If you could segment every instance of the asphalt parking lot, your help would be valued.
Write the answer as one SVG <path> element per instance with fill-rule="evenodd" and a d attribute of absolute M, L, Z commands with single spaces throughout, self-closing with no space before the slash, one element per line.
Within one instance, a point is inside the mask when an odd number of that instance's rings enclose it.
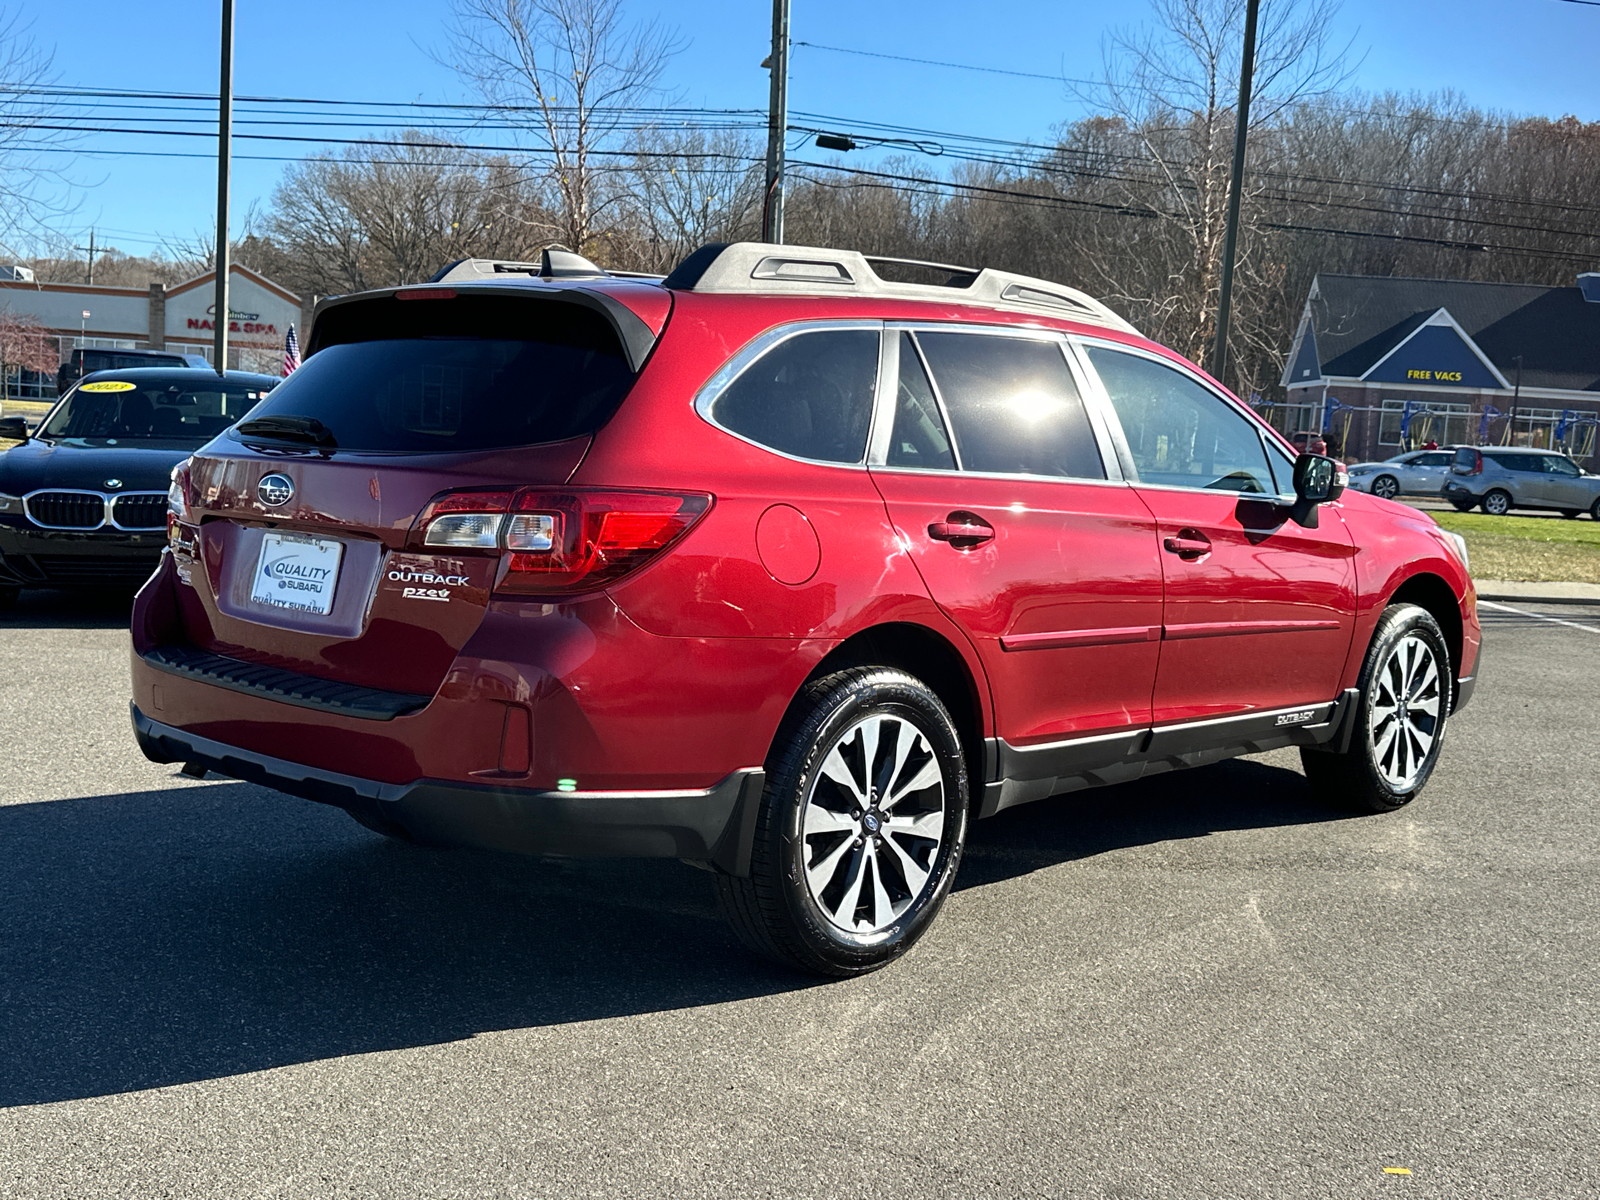
<path fill-rule="evenodd" d="M 1595 734 L 1600 608 L 1485 608 L 1488 667 L 1474 703 L 1452 724 L 1440 772 L 1416 804 L 1384 817 L 1353 818 L 1314 804 L 1289 752 L 1028 806 L 977 826 L 956 891 L 930 936 L 902 963 L 864 980 L 822 984 L 751 960 L 718 922 L 707 876 L 682 864 L 524 860 L 393 846 L 334 811 L 230 781 L 195 782 L 140 758 L 127 731 L 126 604 L 38 594 L 0 621 L 0 1197 L 379 1197 L 1591 1197 L 1600 1192 L 1600 738 Z"/>

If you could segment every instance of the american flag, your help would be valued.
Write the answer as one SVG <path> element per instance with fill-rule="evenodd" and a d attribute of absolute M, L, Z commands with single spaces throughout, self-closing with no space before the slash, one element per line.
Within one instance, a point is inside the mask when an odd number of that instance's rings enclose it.
<path fill-rule="evenodd" d="M 300 367 L 301 360 L 296 331 L 294 325 L 290 324 L 286 337 L 284 357 L 283 375 L 287 377 Z"/>

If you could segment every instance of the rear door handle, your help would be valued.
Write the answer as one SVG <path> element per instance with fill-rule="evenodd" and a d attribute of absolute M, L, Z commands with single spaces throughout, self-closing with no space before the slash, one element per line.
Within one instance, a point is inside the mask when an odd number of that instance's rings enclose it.
<path fill-rule="evenodd" d="M 1196 531 L 1189 530 L 1179 535 L 1166 538 L 1163 543 L 1166 550 L 1188 560 L 1196 560 L 1210 553 L 1213 547 L 1211 541 Z"/>
<path fill-rule="evenodd" d="M 975 545 L 995 538 L 995 529 L 975 514 L 963 512 L 953 512 L 943 521 L 933 523 L 928 526 L 928 534 L 933 539 L 953 543 L 964 543 Z"/>

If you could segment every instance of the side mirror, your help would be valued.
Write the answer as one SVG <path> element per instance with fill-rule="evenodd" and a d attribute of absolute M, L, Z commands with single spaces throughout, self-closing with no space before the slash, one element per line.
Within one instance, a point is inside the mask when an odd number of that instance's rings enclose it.
<path fill-rule="evenodd" d="M 27 441 L 30 435 L 26 422 L 23 417 L 6 417 L 0 419 L 0 440 Z"/>
<path fill-rule="evenodd" d="M 1334 501 L 1342 494 L 1348 483 L 1348 474 L 1342 464 L 1325 455 L 1303 453 L 1298 456 L 1294 467 L 1293 480 L 1296 500 L 1289 516 L 1303 527 L 1313 529 L 1318 528 L 1317 505 Z"/>

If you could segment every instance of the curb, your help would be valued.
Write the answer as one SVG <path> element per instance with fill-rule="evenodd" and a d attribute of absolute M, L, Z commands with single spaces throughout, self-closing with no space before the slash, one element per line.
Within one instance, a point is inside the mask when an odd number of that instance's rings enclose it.
<path fill-rule="evenodd" d="M 1477 593 L 1480 600 L 1495 602 L 1600 606 L 1600 585 L 1581 583 L 1521 583 L 1508 581 L 1476 580 Z"/>

